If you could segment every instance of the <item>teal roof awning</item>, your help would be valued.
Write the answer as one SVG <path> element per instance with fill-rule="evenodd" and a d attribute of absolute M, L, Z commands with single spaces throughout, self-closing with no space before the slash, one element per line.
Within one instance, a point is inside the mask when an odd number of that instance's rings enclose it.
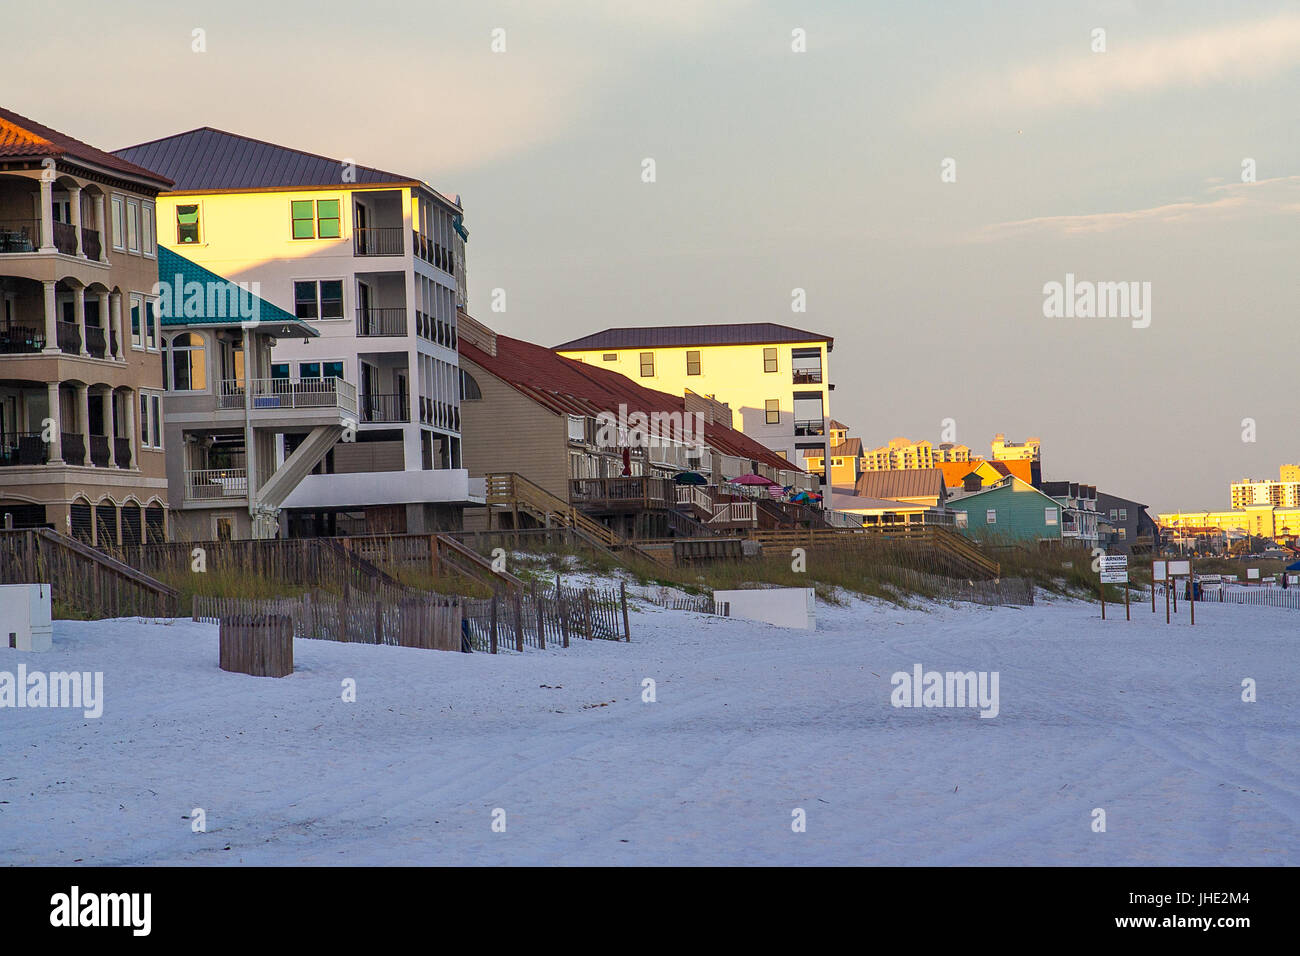
<path fill-rule="evenodd" d="M 319 332 L 310 324 L 257 295 L 257 283 L 239 283 L 221 276 L 169 249 L 158 246 L 159 280 L 157 310 L 164 328 L 171 327 L 255 324 L 283 328 L 292 336 L 318 336 Z"/>

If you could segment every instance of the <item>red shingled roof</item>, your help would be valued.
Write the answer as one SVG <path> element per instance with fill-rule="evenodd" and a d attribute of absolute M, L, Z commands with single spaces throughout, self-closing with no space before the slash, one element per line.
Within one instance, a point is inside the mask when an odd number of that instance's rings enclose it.
<path fill-rule="evenodd" d="M 628 412 L 685 412 L 685 398 L 646 388 L 617 372 L 562 357 L 547 348 L 498 334 L 496 338 L 497 355 L 490 355 L 462 338 L 459 342 L 459 353 L 537 402 L 559 413 L 594 416 L 602 412 L 617 414 L 620 403 L 626 404 Z M 800 467 L 738 431 L 706 420 L 705 436 L 710 446 L 724 454 L 756 461 L 780 469 L 803 471 Z"/>
<path fill-rule="evenodd" d="M 164 188 L 172 185 L 171 180 L 158 174 L 80 141 L 4 108 L 0 106 L 0 157 L 25 158 L 64 157 L 93 165 L 104 169 L 151 180 Z"/>

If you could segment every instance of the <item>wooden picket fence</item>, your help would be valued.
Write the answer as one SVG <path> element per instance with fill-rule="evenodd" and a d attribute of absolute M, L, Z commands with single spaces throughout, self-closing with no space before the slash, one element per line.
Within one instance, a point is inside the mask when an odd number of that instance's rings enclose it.
<path fill-rule="evenodd" d="M 534 584 L 525 590 L 508 593 L 496 592 L 491 599 L 466 599 L 462 606 L 470 627 L 471 644 L 476 651 L 498 653 L 506 650 L 521 652 L 528 648 L 543 650 L 548 646 L 569 647 L 572 639 L 630 641 L 630 627 L 625 584 L 620 583 L 618 589 L 575 588 L 566 586 L 558 579 L 553 587 L 539 588 Z"/>
<path fill-rule="evenodd" d="M 219 634 L 219 667 L 223 670 L 255 676 L 283 677 L 293 672 L 293 650 L 294 622 L 288 614 L 236 614 L 221 618 Z"/>
<path fill-rule="evenodd" d="M 1228 603 L 1232 604 L 1300 609 L 1300 587 L 1232 587 L 1207 585 L 1202 587 L 1201 596 L 1197 598 L 1197 603 Z M 1178 589 L 1179 600 L 1186 600 L 1186 585 Z"/>
<path fill-rule="evenodd" d="M 661 589 L 649 596 L 651 602 L 660 607 L 672 610 L 684 610 L 698 613 L 722 616 L 730 616 L 728 602 L 716 603 L 710 595 L 692 596 L 673 596 L 665 589 Z"/>
<path fill-rule="evenodd" d="M 968 602 L 991 606 L 1034 606 L 1034 587 L 1031 580 L 1022 578 L 1002 578 L 987 580 L 954 578 L 936 575 L 905 568 L 883 568 L 880 575 L 886 580 L 911 591 L 933 595 L 941 599 Z"/>

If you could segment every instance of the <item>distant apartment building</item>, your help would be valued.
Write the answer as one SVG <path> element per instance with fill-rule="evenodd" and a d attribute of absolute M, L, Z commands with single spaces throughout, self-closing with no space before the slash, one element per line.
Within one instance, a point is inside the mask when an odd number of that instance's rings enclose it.
<path fill-rule="evenodd" d="M 158 276 L 155 228 L 157 194 L 172 185 L 168 178 L 5 109 L 0 109 L 0 514 L 6 527 L 48 527 L 105 548 L 166 539 L 168 498 L 162 406 L 161 337 L 153 295 Z"/>
<path fill-rule="evenodd" d="M 991 459 L 995 461 L 1023 460 L 1040 461 L 1040 439 L 1036 437 L 1027 438 L 1024 442 L 1008 442 L 1004 434 L 997 433 L 991 443 Z"/>
<path fill-rule="evenodd" d="M 482 503 L 481 488 L 473 489 L 461 461 L 460 383 L 457 349 L 457 310 L 465 302 L 465 233 L 460 205 L 417 178 L 335 160 L 207 127 L 119 150 L 117 156 L 157 169 L 176 183 L 158 199 L 159 242 L 195 264 L 231 281 L 257 284 L 256 294 L 319 333 L 276 337 L 263 385 L 249 377 L 246 388 L 294 396 L 334 386 L 336 396 L 355 388 L 358 423 L 350 441 L 335 444 L 282 502 L 281 535 L 422 532 L 459 528 L 465 505 Z M 275 433 L 271 466 L 278 470 L 294 455 L 303 436 L 292 430 Z M 209 390 L 241 389 L 238 379 L 210 383 Z M 180 333 L 208 337 L 205 329 Z"/>
<path fill-rule="evenodd" d="M 828 335 L 770 323 L 611 328 L 555 346 L 555 351 L 563 356 L 615 371 L 650 389 L 681 395 L 687 389 L 716 398 L 732 407 L 735 428 L 803 469 L 809 458 L 825 459 L 831 447 L 829 420 L 829 356 L 835 341 Z"/>
<path fill-rule="evenodd" d="M 1279 470 L 1279 480 L 1264 480 L 1258 481 L 1248 478 L 1231 484 L 1231 507 L 1235 509 L 1243 508 L 1253 505 L 1271 505 L 1277 508 L 1293 508 L 1300 507 L 1300 465 L 1282 465 Z"/>
<path fill-rule="evenodd" d="M 862 452 L 862 472 L 871 472 L 897 470 L 926 469 L 934 468 L 938 459 L 933 445 L 928 441 L 913 442 L 904 437 L 892 438 L 887 444 Z"/>
<path fill-rule="evenodd" d="M 1271 504 L 1259 504 L 1226 511 L 1159 513 L 1157 519 L 1162 530 L 1176 533 L 1183 537 L 1205 536 L 1215 532 L 1233 533 L 1291 541 L 1300 540 L 1300 508 L 1278 508 Z"/>

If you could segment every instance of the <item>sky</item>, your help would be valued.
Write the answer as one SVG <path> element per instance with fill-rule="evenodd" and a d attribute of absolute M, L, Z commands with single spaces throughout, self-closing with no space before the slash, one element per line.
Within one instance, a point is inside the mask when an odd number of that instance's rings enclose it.
<path fill-rule="evenodd" d="M 502 333 L 550 345 L 611 326 L 766 321 L 833 335 L 831 413 L 871 448 L 899 435 L 938 442 L 949 418 L 957 440 L 984 454 L 994 433 L 1042 439 L 1044 477 L 1088 483 L 1163 510 L 1227 509 L 1232 480 L 1276 477 L 1279 463 L 1300 462 L 1297 306 L 1300 276 L 1300 2 L 1233 2 L 760 2 L 748 0 L 528 0 L 524 2 L 139 2 L 123 5 L 84 0 L 5 10 L 5 27 L 32 68 L 5 71 L 4 106 L 109 150 L 205 125 L 418 177 L 464 202 L 470 311 Z M 1045 315 L 1046 287 L 1074 282 L 1137 283 L 1147 315 Z M 68 33 L 95 39 L 93 99 L 85 70 L 35 69 L 68 58 Z M 792 289 L 805 290 L 806 312 L 792 312 Z M 505 290 L 505 312 L 492 312 L 493 289 Z M 654 182 L 643 181 L 644 160 L 654 159 Z"/>

